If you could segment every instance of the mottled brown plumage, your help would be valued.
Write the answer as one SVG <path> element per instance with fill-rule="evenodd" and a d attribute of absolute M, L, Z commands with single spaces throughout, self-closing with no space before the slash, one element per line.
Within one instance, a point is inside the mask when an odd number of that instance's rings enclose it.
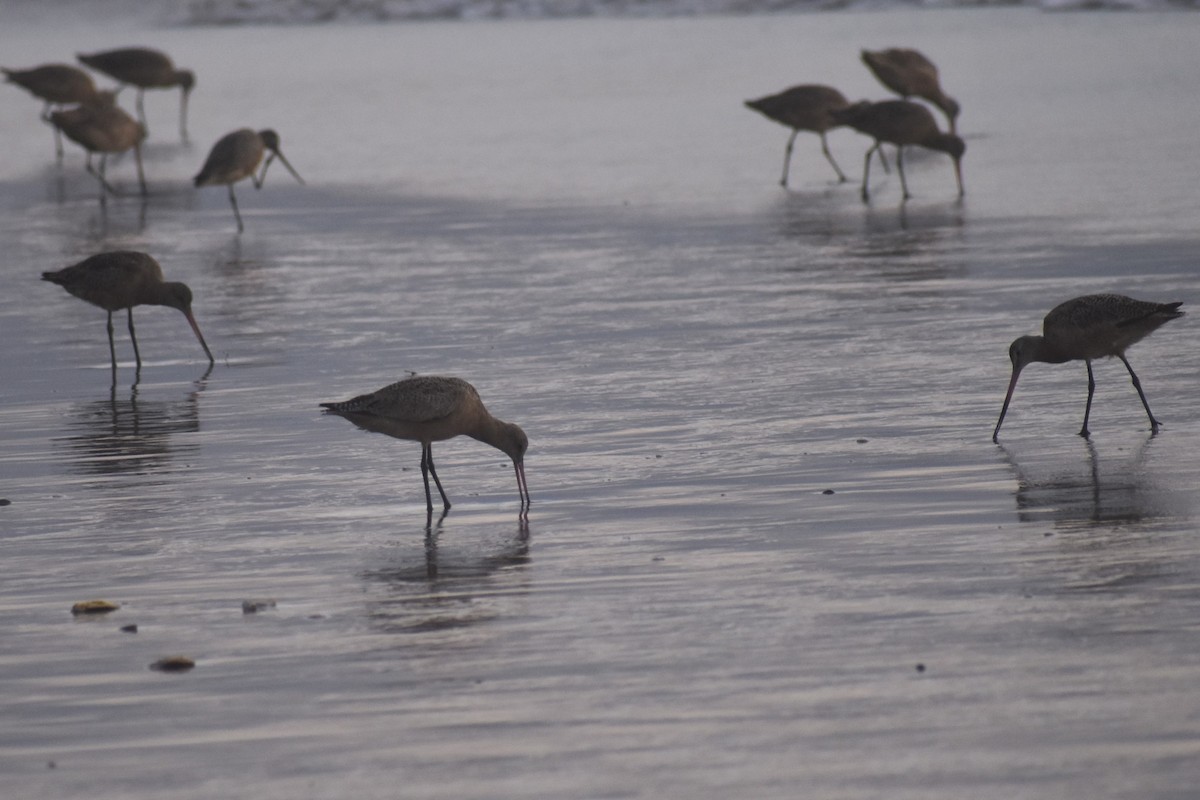
<path fill-rule="evenodd" d="M 1087 366 L 1088 378 L 1088 397 L 1080 436 L 1089 437 L 1088 421 L 1095 385 L 1091 362 L 1095 359 L 1114 356 L 1120 359 L 1127 369 L 1149 418 L 1152 432 L 1156 433 L 1161 424 L 1152 414 L 1139 380 L 1125 356 L 1125 350 L 1167 322 L 1184 315 L 1179 309 L 1181 302 L 1161 303 L 1142 301 L 1115 294 L 1098 294 L 1078 297 L 1058 305 L 1047 314 L 1043 323 L 1043 336 L 1030 335 L 1019 337 L 1010 345 L 1009 352 L 1013 370 L 1001 413 L 993 433 L 995 442 L 1023 367 L 1033 362 L 1062 363 L 1073 360 L 1084 360 Z"/>
<path fill-rule="evenodd" d="M 496 419 L 488 412 L 474 387 L 460 378 L 435 376 L 414 376 L 344 402 L 320 403 L 327 413 L 342 416 L 365 430 L 382 433 L 395 438 L 417 441 L 422 445 L 421 467 L 429 513 L 433 508 L 429 480 L 431 473 L 447 511 L 451 506 L 434 468 L 431 449 L 432 442 L 445 440 L 465 434 L 505 452 L 514 462 L 522 510 L 528 507 L 530 500 L 524 473 L 523 458 L 528 446 L 528 438 L 519 426 Z"/>
<path fill-rule="evenodd" d="M 183 283 L 165 282 L 159 263 L 148 254 L 136 251 L 113 251 L 94 255 L 78 263 L 57 271 L 43 272 L 42 279 L 61 286 L 72 295 L 104 309 L 108 313 L 107 328 L 112 366 L 116 370 L 116 360 L 113 336 L 112 313 L 121 309 L 128 310 L 128 324 L 138 369 L 141 362 L 132 316 L 132 307 L 139 305 L 159 305 L 173 307 L 185 314 L 211 365 L 214 361 L 191 310 L 193 296 L 190 289 Z"/>
<path fill-rule="evenodd" d="M 825 134 L 829 130 L 844 124 L 835 119 L 832 112 L 846 107 L 850 104 L 836 88 L 817 84 L 803 84 L 794 86 L 779 93 L 744 102 L 746 106 L 761 113 L 768 118 L 793 129 L 786 145 L 781 185 L 787 187 L 790 162 L 795 138 L 802 129 L 819 134 L 823 153 L 837 174 L 840 183 L 847 180 L 828 148 Z"/>

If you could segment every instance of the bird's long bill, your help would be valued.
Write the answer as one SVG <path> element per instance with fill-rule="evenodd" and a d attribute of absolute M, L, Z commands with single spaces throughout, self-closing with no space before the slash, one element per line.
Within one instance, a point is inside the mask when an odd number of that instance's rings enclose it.
<path fill-rule="evenodd" d="M 961 159 L 954 159 L 954 166 L 958 188 L 958 194 L 961 198 L 965 192 L 963 182 L 961 164 Z"/>
<path fill-rule="evenodd" d="M 208 358 L 210 365 L 214 363 L 214 359 L 208 347 L 196 321 L 193 315 L 190 311 L 184 311 L 186 317 Z"/>
<path fill-rule="evenodd" d="M 302 185 L 306 185 L 303 179 L 283 155 L 280 151 L 275 151 L 274 155 L 277 155 L 282 164 L 286 167 L 296 180 Z"/>
<path fill-rule="evenodd" d="M 514 462 L 519 492 L 522 507 L 528 507 L 531 503 L 523 462 Z"/>
<path fill-rule="evenodd" d="M 992 438 L 993 442 L 998 442 L 998 434 L 1001 426 L 1006 414 L 1018 380 L 1020 372 L 1020 368 L 1014 367 L 1006 395 L 999 418 L 994 430 Z"/>

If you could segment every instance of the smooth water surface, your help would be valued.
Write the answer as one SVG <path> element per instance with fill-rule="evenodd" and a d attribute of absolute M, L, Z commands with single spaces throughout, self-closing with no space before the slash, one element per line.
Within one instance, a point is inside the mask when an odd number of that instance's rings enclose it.
<path fill-rule="evenodd" d="M 157 44 L 198 73 L 189 146 L 178 143 L 173 92 L 149 93 L 148 201 L 123 196 L 101 205 L 77 149 L 58 168 L 35 102 L 11 86 L 2 91 L 0 347 L 0 545 L 3 549 L 0 768 L 12 797 L 829 798 L 1187 798 L 1200 780 L 1200 564 L 1194 315 L 1168 325 L 1129 353 L 1164 429 L 1155 437 L 1119 362 L 1099 362 L 1091 442 L 1076 437 L 1087 389 L 1083 364 L 1034 365 L 1023 374 L 998 447 L 989 440 L 1009 374 L 1006 347 L 1063 298 L 1106 290 L 1192 306 L 1198 297 L 1194 53 L 1200 20 L 1188 14 L 1056 15 L 1016 9 L 655 20 L 595 20 L 246 28 L 159 28 L 141 20 L 59 27 L 19 17 L 0 30 L 6 66 L 26 66 L 134 41 Z M 914 152 L 908 161 L 914 199 L 901 206 L 897 177 L 880 174 L 870 205 L 832 177 L 812 135 L 798 137 L 790 191 L 776 185 L 786 132 L 740 102 L 805 81 L 834 83 L 850 97 L 884 96 L 857 59 L 858 49 L 905 43 L 933 54 L 964 112 L 966 198 L 957 201 L 948 159 Z M 359 431 L 316 406 L 381 387 L 410 371 L 470 379 L 494 413 L 528 431 L 532 512 L 523 524 L 510 462 L 467 438 L 437 445 L 438 467 L 455 508 L 427 531 L 417 445 Z M 196 293 L 195 313 L 218 362 L 210 372 L 181 314 L 161 307 L 136 311 L 144 365 L 138 376 L 120 316 L 116 384 L 109 371 L 103 313 L 38 280 L 38 274 L 116 247 L 148 251 Z M 264 189 L 238 188 L 247 233 L 237 237 L 224 190 L 189 187 L 212 141 L 238 127 L 274 127 L 306 187 L 273 166 Z M 843 168 L 856 176 L 868 141 L 842 130 L 829 137 Z M 71 603 L 97 597 L 123 605 L 104 618 L 72 618 Z M 175 653 L 198 662 L 187 674 L 155 673 L 147 665 Z M 133 165 L 115 161 L 109 176 L 132 192 Z M 276 606 L 243 615 L 242 602 L 268 599 Z"/>

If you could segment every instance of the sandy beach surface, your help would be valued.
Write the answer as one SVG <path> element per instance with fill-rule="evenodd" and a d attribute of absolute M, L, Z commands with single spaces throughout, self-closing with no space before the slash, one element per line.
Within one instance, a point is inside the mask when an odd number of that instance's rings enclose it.
<path fill-rule="evenodd" d="M 147 200 L 138 200 L 132 159 L 111 161 L 108 175 L 125 194 L 102 205 L 77 147 L 57 167 L 38 103 L 13 86 L 0 87 L 0 367 L 0 714 L 0 775 L 9 798 L 889 798 L 1111 798 L 1184 800 L 1200 785 L 1200 573 L 1196 304 L 1200 297 L 1195 70 L 1200 17 L 1184 13 L 1048 13 L 1032 9 L 891 10 L 783 15 L 208 27 L 125 14 L 52 15 L 16 3 L 0 9 L 3 66 L 25 67 L 131 43 L 157 46 L 197 73 L 188 145 L 178 141 L 175 92 L 148 93 Z M 812 134 L 797 138 L 790 190 L 777 185 L 786 132 L 741 103 L 803 81 L 833 84 L 853 99 L 887 96 L 858 60 L 858 49 L 905 44 L 930 53 L 963 111 L 965 198 L 943 154 L 912 152 L 906 205 L 893 172 L 865 205 L 856 191 L 867 139 L 835 130 L 829 145 L 853 181 L 837 186 Z M 467 438 L 434 446 L 453 511 L 427 532 L 417 445 L 359 431 L 316 407 L 386 385 L 409 372 L 458 375 L 476 384 L 492 411 L 528 431 L 532 511 L 523 525 L 507 457 Z M 1191 310 L 1129 351 L 1163 431 L 1155 437 L 1121 363 L 1097 361 L 1091 441 L 1077 436 L 1087 390 L 1083 363 L 1026 369 L 997 447 L 990 439 L 1010 371 L 1006 348 L 1062 299 L 1110 290 Z M 144 367 L 136 377 L 123 317 L 117 316 L 118 377 L 112 384 L 102 313 L 37 277 L 108 248 L 146 250 L 195 292 L 195 315 L 217 359 L 211 371 L 180 313 L 161 307 L 136 311 Z M 275 128 L 305 187 L 274 165 L 262 190 L 238 186 L 246 232 L 238 237 L 223 187 L 194 190 L 189 182 L 220 135 L 243 126 Z M 122 605 L 109 616 L 72 617 L 71 604 L 99 597 Z M 186 674 L 150 670 L 149 664 L 177 653 L 197 662 Z"/>

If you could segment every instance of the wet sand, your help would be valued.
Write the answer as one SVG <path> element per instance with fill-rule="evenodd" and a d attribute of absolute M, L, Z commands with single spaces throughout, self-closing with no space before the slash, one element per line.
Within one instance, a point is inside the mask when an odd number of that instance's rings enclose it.
<path fill-rule="evenodd" d="M 774 17 L 227 29 L 3 28 L 6 65 L 24 66 L 136 41 L 157 44 L 198 73 L 187 148 L 175 137 L 176 94 L 149 94 L 148 203 L 121 197 L 101 208 L 77 150 L 58 169 L 35 102 L 5 88 L 0 133 L 13 152 L 0 168 L 5 293 L 0 294 L 0 494 L 3 543 L 0 769 L 17 797 L 597 797 L 1184 798 L 1200 780 L 1195 686 L 1200 670 L 1195 379 L 1192 315 L 1167 326 L 1129 352 L 1164 430 L 1155 438 L 1120 362 L 1098 363 L 1091 443 L 1076 436 L 1087 391 L 1084 365 L 1033 365 L 1022 377 L 998 447 L 989 441 L 1008 376 L 1007 346 L 1063 298 L 1103 290 L 1192 305 L 1197 296 L 1192 69 L 1197 20 L 1188 14 L 1053 14 L 1008 10 L 865 13 Z M 857 59 L 857 49 L 904 43 L 929 51 L 964 110 L 966 198 L 959 203 L 947 158 L 910 158 L 911 201 L 902 208 L 894 175 L 864 207 L 854 185 L 832 186 L 815 137 L 797 139 L 791 192 L 776 185 L 786 133 L 740 103 L 797 82 L 831 82 L 851 97 L 884 97 Z M 475 383 L 492 411 L 529 432 L 530 518 L 522 525 L 508 459 L 469 439 L 438 446 L 438 470 L 456 508 L 427 536 L 416 445 L 360 432 L 316 408 L 402 377 L 405 370 L 459 375 Z M 108 247 L 148 250 L 196 293 L 195 313 L 218 362 L 210 374 L 183 317 L 168 308 L 137 311 L 144 367 L 137 385 L 124 325 L 116 326 L 120 373 L 111 385 L 102 314 L 36 277 Z M 263 190 L 239 189 L 247 231 L 239 238 L 223 190 L 188 187 L 212 141 L 240 126 L 275 127 L 306 188 L 274 166 Z M 830 148 L 853 177 L 868 142 L 838 130 Z M 110 616 L 73 618 L 70 605 L 98 596 L 123 605 Z M 151 672 L 151 663 L 177 653 L 197 661 L 186 674 Z M 128 159 L 109 169 L 126 190 L 137 185 Z M 242 601 L 268 598 L 277 605 L 244 615 Z"/>

